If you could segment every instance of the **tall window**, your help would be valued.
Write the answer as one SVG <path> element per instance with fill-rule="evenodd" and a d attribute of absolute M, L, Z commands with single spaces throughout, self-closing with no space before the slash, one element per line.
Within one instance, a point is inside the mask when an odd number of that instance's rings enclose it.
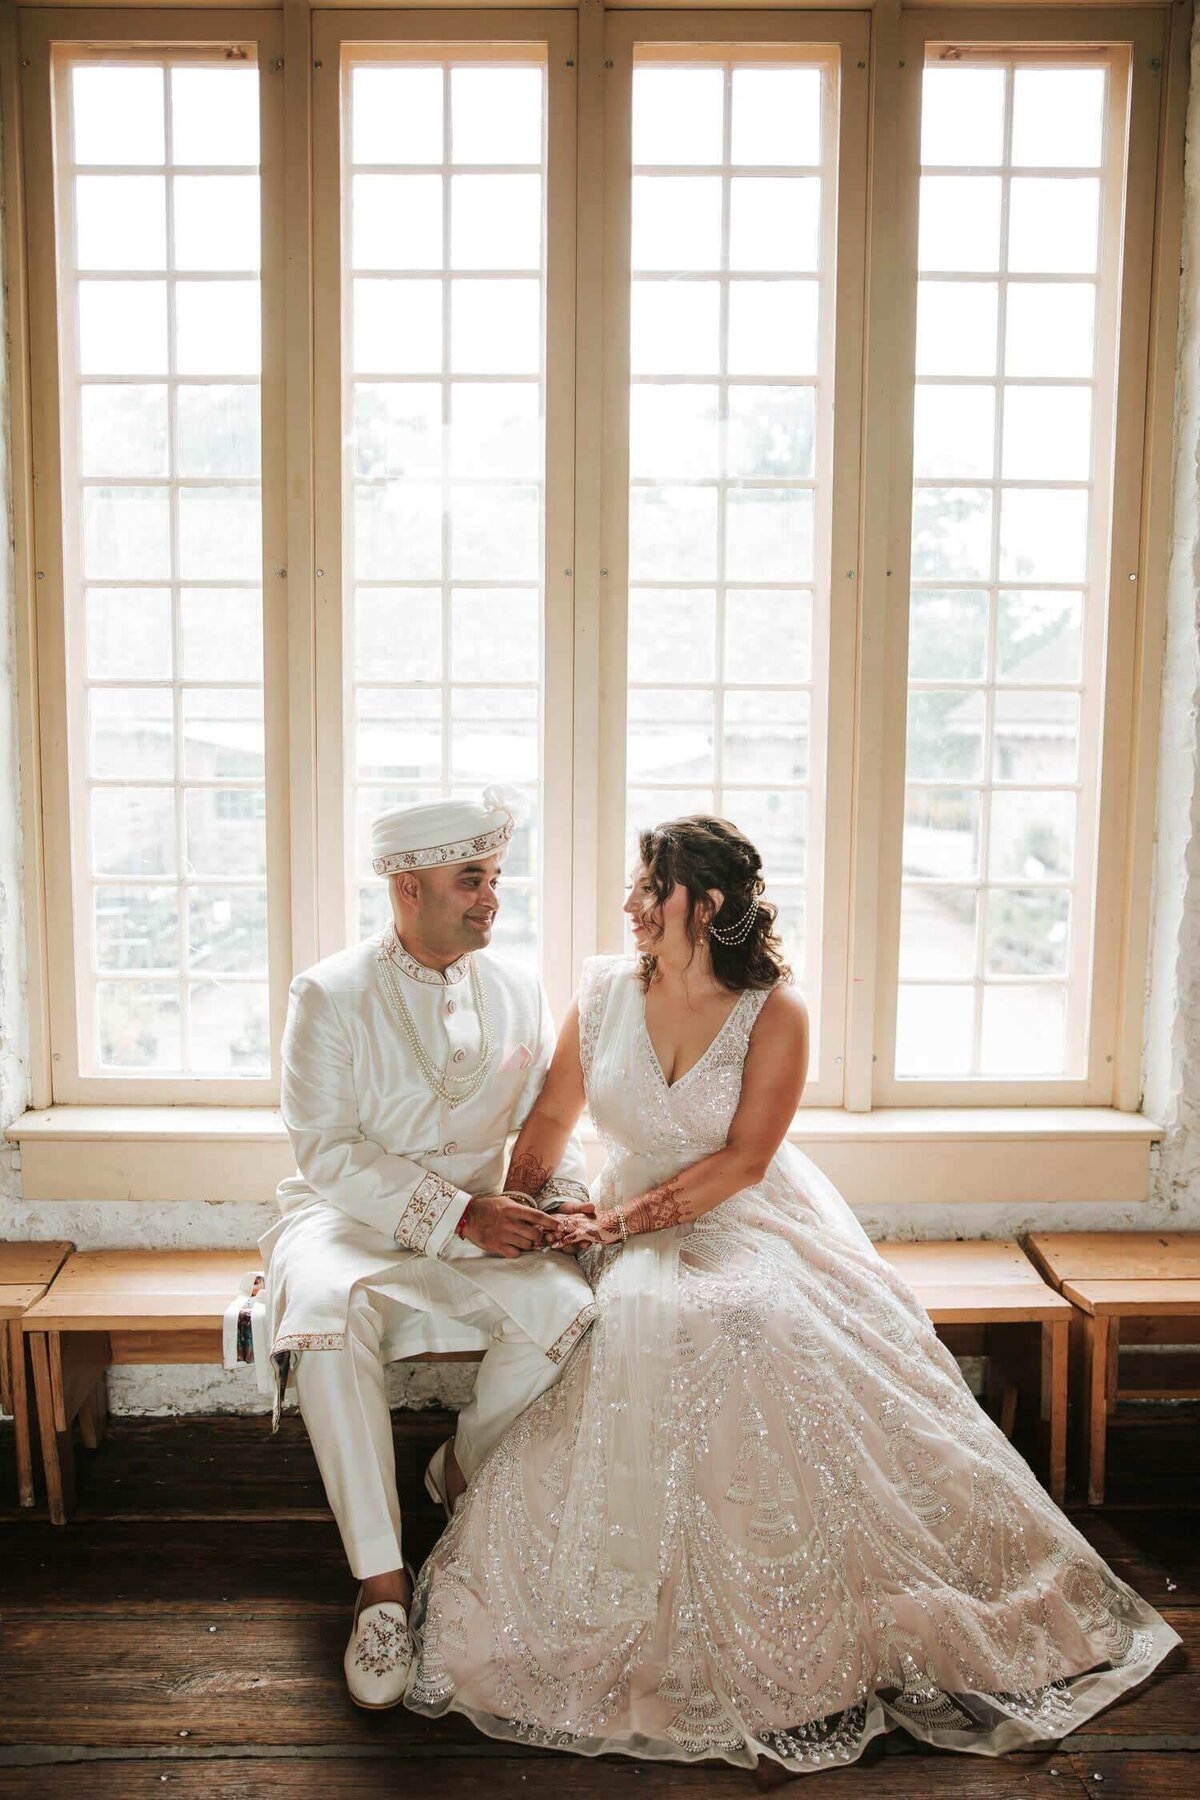
<path fill-rule="evenodd" d="M 536 966 L 543 567 L 545 58 L 471 59 L 467 49 L 442 57 L 419 46 L 374 53 L 348 50 L 344 66 L 344 193 L 345 557 L 349 619 L 355 809 L 350 916 L 356 936 L 377 929 L 388 914 L 386 887 L 370 874 L 370 820 L 380 809 L 506 784 L 524 790 L 529 815 L 507 860 L 495 945 Z"/>
<path fill-rule="evenodd" d="M 728 817 L 758 844 L 789 961 L 819 1019 L 831 493 L 834 211 L 836 202 L 836 65 L 826 53 L 742 50 L 684 61 L 668 47 L 637 48 L 633 73 L 627 814 L 631 858 L 638 828 L 701 809 Z"/>
<path fill-rule="evenodd" d="M 260 492 L 260 249 L 258 72 L 248 60 L 186 52 L 112 60 L 65 54 L 57 63 L 62 484 L 79 1072 L 261 1076 L 269 1071 Z"/>
<path fill-rule="evenodd" d="M 978 53 L 927 68 L 923 87 L 906 804 L 896 1065 L 899 1076 L 1080 1075 L 1087 1055 L 1105 614 L 1119 210 L 1122 171 L 1109 118 L 1120 101 L 1104 59 L 1081 54 L 1078 63 Z"/>

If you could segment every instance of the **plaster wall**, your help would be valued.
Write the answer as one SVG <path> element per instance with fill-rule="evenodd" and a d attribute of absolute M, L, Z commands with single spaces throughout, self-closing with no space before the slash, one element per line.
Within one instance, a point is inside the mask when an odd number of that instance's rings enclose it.
<path fill-rule="evenodd" d="M 946 1208 L 897 1205 L 861 1213 L 864 1225 L 874 1239 L 1017 1235 L 1032 1228 L 1135 1229 L 1164 1225 L 1200 1227 L 1200 23 L 1192 50 L 1192 81 L 1188 120 L 1183 292 L 1178 348 L 1173 517 L 1155 856 L 1152 942 L 1147 974 L 1144 1106 L 1167 1126 L 1167 1137 L 1155 1160 L 1150 1200 L 1141 1205 Z M 274 1204 L 22 1203 L 15 1155 L 0 1153 L 0 1237 L 66 1236 L 83 1248 L 150 1246 L 251 1246 L 274 1217 Z M 0 1127 L 24 1109 L 27 1092 L 27 998 L 21 925 L 21 849 L 18 795 L 10 487 L 4 465 L 4 504 L 10 523 L 0 578 Z M 117 1370 L 110 1373 L 110 1400 L 114 1412 L 263 1411 L 250 1370 L 177 1367 Z M 410 1405 L 462 1403 L 474 1378 L 470 1365 L 389 1370 L 393 1401 Z M 6 410 L 0 369 L 0 417 Z"/>

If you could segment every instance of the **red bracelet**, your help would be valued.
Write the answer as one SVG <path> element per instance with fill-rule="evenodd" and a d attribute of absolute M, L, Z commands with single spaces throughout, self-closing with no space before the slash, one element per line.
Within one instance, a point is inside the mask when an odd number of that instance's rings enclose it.
<path fill-rule="evenodd" d="M 465 1239 L 465 1228 L 468 1216 L 473 1202 L 473 1198 L 467 1202 L 462 1214 L 455 1229 L 457 1236 L 461 1239 Z"/>

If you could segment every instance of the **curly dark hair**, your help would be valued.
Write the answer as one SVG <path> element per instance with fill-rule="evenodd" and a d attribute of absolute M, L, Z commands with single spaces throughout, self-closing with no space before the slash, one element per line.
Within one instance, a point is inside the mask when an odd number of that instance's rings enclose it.
<path fill-rule="evenodd" d="M 763 897 L 762 858 L 753 843 L 730 821 L 700 813 L 675 819 L 638 833 L 639 856 L 657 903 L 645 916 L 650 927 L 661 929 L 661 907 L 676 886 L 685 887 L 690 903 L 685 930 L 694 953 L 707 923 L 726 928 L 737 924 L 757 896 L 760 905 L 746 939 L 738 945 L 725 945 L 713 936 L 706 937 L 715 979 L 733 992 L 748 989 L 765 990 L 792 978 L 792 971 L 783 959 L 781 941 L 774 929 L 778 908 Z M 645 952 L 639 958 L 642 984 L 647 989 L 653 979 L 657 958 Z M 711 905 L 708 890 L 715 888 L 724 896 L 720 910 L 711 920 L 704 917 Z"/>

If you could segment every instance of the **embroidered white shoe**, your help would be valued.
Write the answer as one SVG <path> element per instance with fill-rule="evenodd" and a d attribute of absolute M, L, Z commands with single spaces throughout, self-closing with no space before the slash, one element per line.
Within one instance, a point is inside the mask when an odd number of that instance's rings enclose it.
<path fill-rule="evenodd" d="M 453 1510 L 448 1498 L 446 1461 L 454 1440 L 449 1438 L 436 1450 L 427 1467 L 424 1478 L 424 1484 L 427 1492 L 432 1500 L 441 1507 L 447 1520 L 451 1518 Z"/>
<path fill-rule="evenodd" d="M 414 1656 L 414 1648 L 405 1607 L 396 1601 L 386 1601 L 363 1607 L 361 1587 L 354 1614 L 351 1636 L 344 1655 L 344 1670 L 351 1699 L 362 1708 L 380 1710 L 395 1706 L 403 1698 Z"/>

